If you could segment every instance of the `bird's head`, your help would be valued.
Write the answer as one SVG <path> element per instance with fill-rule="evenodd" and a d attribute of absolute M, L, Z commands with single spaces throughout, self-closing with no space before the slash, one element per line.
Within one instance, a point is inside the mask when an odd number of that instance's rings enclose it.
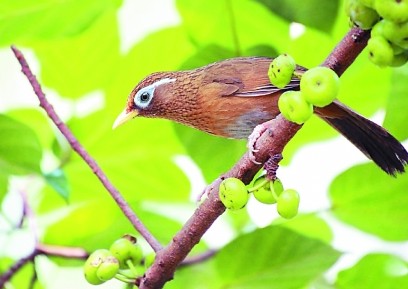
<path fill-rule="evenodd" d="M 148 76 L 144 79 L 133 89 L 128 98 L 126 107 L 120 115 L 116 119 L 113 125 L 113 129 L 133 118 L 137 116 L 157 117 L 161 117 L 161 112 L 164 111 L 166 104 L 170 99 L 172 89 L 172 85 L 176 80 L 174 73 L 155 73 Z"/>

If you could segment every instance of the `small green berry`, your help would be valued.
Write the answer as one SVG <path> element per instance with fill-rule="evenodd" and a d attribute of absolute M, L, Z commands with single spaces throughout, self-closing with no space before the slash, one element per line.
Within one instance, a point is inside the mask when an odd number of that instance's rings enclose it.
<path fill-rule="evenodd" d="M 349 16 L 352 23 L 364 30 L 367 30 L 373 27 L 375 23 L 379 21 L 380 18 L 378 14 L 375 10 L 370 8 L 363 4 L 359 1 L 353 0 L 348 0 L 348 2 L 346 5 L 346 14 Z"/>
<path fill-rule="evenodd" d="M 236 178 L 227 178 L 221 182 L 219 189 L 219 195 L 220 199 L 226 208 L 232 210 L 237 210 L 243 208 L 247 204 L 249 196 L 248 197 L 248 192 L 244 183 L 240 180 Z"/>
<path fill-rule="evenodd" d="M 134 244 L 131 249 L 129 253 L 130 253 L 130 258 L 133 264 L 136 264 L 134 265 L 141 263 L 141 262 L 143 258 L 143 253 L 142 249 L 139 245 L 135 244 Z"/>
<path fill-rule="evenodd" d="M 375 8 L 380 16 L 385 19 L 390 20 L 397 23 L 402 23 L 408 21 L 408 0 L 375 0 Z"/>
<path fill-rule="evenodd" d="M 156 253 L 154 252 L 150 252 L 152 253 L 147 254 L 144 261 L 144 265 L 146 269 L 150 267 L 154 262 L 155 261 Z"/>
<path fill-rule="evenodd" d="M 369 59 L 375 64 L 381 67 L 388 66 L 391 64 L 394 58 L 394 53 L 393 49 L 391 45 L 384 37 L 376 36 L 371 38 L 370 38 L 367 45 L 367 49 L 369 54 Z"/>
<path fill-rule="evenodd" d="M 315 67 L 305 72 L 302 77 L 300 83 L 300 89 L 305 100 L 315 106 L 319 107 L 323 107 L 328 105 L 334 101 L 338 94 L 339 90 L 340 83 L 338 75 L 332 70 L 326 67 L 318 66 L 320 67 Z"/>
<path fill-rule="evenodd" d="M 95 251 L 89 256 L 84 265 L 84 275 L 87 282 L 93 285 L 98 285 L 103 283 L 105 282 L 97 277 L 97 273 L 98 269 L 104 261 L 104 260 L 110 256 L 112 256 L 111 252 L 105 249 L 100 249 Z"/>
<path fill-rule="evenodd" d="M 277 210 L 280 216 L 284 218 L 288 219 L 292 218 L 297 215 L 300 201 L 299 195 L 297 191 L 292 189 L 287 189 L 282 192 L 277 201 Z"/>
<path fill-rule="evenodd" d="M 313 108 L 312 104 L 308 103 L 305 99 L 300 91 L 286 91 L 279 97 L 278 104 L 279 109 L 283 116 L 288 120 L 298 124 L 302 124 L 308 120 L 312 116 L 313 112 Z"/>
<path fill-rule="evenodd" d="M 107 256 L 100 265 L 97 270 L 96 275 L 100 280 L 104 282 L 109 280 L 115 277 L 119 270 L 119 261 L 113 256 Z"/>
<path fill-rule="evenodd" d="M 404 65 L 408 62 L 408 51 L 406 51 L 397 55 L 394 55 L 394 58 L 390 66 L 394 67 L 398 67 Z"/>
<path fill-rule="evenodd" d="M 134 246 L 134 245 L 129 239 L 125 238 L 121 238 L 117 240 L 111 245 L 111 246 L 109 250 L 112 252 L 113 256 L 115 256 L 119 261 L 121 269 L 122 267 L 123 269 L 126 265 L 125 266 L 126 260 L 130 259 L 130 252 Z"/>
<path fill-rule="evenodd" d="M 401 47 L 401 48 L 408 49 L 408 21 L 404 23 L 396 23 L 392 21 L 387 20 L 383 20 L 383 34 L 386 39 L 390 41 L 394 44 Z"/>
<path fill-rule="evenodd" d="M 271 83 L 279 88 L 283 88 L 290 83 L 294 71 L 296 67 L 296 64 L 294 60 L 290 55 L 286 54 L 282 54 L 275 58 L 271 63 L 269 67 L 268 74 Z"/>
<path fill-rule="evenodd" d="M 274 180 L 267 180 L 265 183 L 266 177 L 262 176 L 255 181 L 253 185 L 254 187 L 258 186 L 263 183 L 264 183 L 264 185 L 256 190 L 253 191 L 254 197 L 260 202 L 266 204 L 272 204 L 276 203 L 276 201 L 275 196 L 279 196 L 282 192 L 283 190 L 283 186 L 281 182 L 278 178 Z"/>

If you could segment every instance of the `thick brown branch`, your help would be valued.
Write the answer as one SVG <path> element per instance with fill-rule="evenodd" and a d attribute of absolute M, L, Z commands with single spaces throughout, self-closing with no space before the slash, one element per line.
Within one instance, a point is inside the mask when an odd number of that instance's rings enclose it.
<path fill-rule="evenodd" d="M 223 213 L 225 209 L 218 197 L 218 187 L 221 180 L 217 180 L 211 185 L 212 189 L 207 199 L 198 207 L 193 215 L 180 231 L 176 235 L 170 244 L 162 250 L 158 252 L 156 260 L 152 266 L 146 273 L 140 285 L 140 289 L 157 289 L 162 288 L 167 281 L 171 280 L 176 269 L 191 250 L 200 240 L 202 236 L 219 216 Z M 282 153 L 283 149 L 287 143 L 296 133 L 300 128 L 300 126 L 285 120 L 280 114 L 276 119 L 269 122 L 269 129 L 261 136 L 257 142 L 257 146 L 260 150 L 255 154 L 257 161 L 264 163 L 268 160 L 270 156 Z M 346 70 L 365 47 L 369 34 L 359 29 L 351 29 L 350 31 L 327 58 L 323 64 L 333 69 L 340 75 Z M 238 162 L 224 177 L 234 177 L 242 179 L 245 183 L 249 183 L 262 166 L 254 164 L 250 159 L 247 152 Z"/>
<path fill-rule="evenodd" d="M 106 189 L 136 230 L 137 230 L 156 252 L 162 248 L 160 244 L 144 225 L 130 207 L 129 205 L 120 193 L 111 183 L 93 158 L 89 155 L 85 149 L 78 141 L 64 122 L 59 117 L 56 113 L 52 105 L 48 101 L 45 96 L 38 81 L 31 71 L 27 62 L 23 54 L 16 48 L 12 46 L 11 48 L 22 67 L 22 71 L 26 76 L 39 100 L 41 107 L 45 110 L 49 117 L 54 123 L 67 140 L 71 146 L 86 163 L 99 179 Z"/>
<path fill-rule="evenodd" d="M 7 270 L 4 274 L 0 275 L 0 288 L 5 288 L 5 284 L 12 278 L 14 274 L 18 272 L 22 267 L 28 263 L 33 261 L 35 257 L 36 255 L 37 257 L 37 252 L 35 251 L 33 252 L 27 256 L 19 260 Z"/>

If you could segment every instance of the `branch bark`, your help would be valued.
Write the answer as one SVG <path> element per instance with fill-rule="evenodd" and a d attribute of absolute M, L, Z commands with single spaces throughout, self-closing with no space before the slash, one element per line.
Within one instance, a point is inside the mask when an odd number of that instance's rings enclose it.
<path fill-rule="evenodd" d="M 202 236 L 219 216 L 224 212 L 225 208 L 218 198 L 218 188 L 221 181 L 218 179 L 212 183 L 210 192 L 208 197 L 195 212 L 185 225 L 175 236 L 169 245 L 162 250 L 158 252 L 155 262 L 146 273 L 144 278 L 141 280 L 140 289 L 158 289 L 163 287 L 166 282 L 172 279 L 175 271 L 179 265 L 192 249 L 200 240 Z M 272 120 L 267 123 L 269 128 L 257 141 L 257 147 L 260 150 L 255 155 L 257 161 L 264 163 L 273 155 L 280 154 L 285 146 L 294 136 L 301 126 L 295 124 L 286 120 L 280 115 L 276 119 Z M 322 65 L 332 68 L 339 76 L 350 66 L 366 45 L 370 33 L 357 28 L 352 28 L 326 59 Z M 243 180 L 245 183 L 249 183 L 262 166 L 254 164 L 250 159 L 247 152 L 223 177 L 235 177 Z"/>

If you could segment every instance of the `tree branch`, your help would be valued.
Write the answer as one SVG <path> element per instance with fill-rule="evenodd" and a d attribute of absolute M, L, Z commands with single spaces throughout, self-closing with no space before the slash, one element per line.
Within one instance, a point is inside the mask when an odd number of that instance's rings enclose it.
<path fill-rule="evenodd" d="M 12 46 L 11 48 L 22 67 L 22 71 L 26 76 L 39 100 L 41 106 L 46 112 L 50 118 L 68 141 L 72 148 L 87 164 L 98 178 L 133 226 L 143 237 L 155 251 L 161 250 L 162 246 L 148 230 L 132 210 L 129 205 L 120 193 L 111 183 L 96 162 L 87 152 L 84 148 L 78 141 L 64 122 L 59 117 L 56 113 L 52 105 L 48 101 L 45 96 L 38 81 L 31 71 L 27 62 L 23 54 L 16 47 Z"/>
<path fill-rule="evenodd" d="M 218 188 L 221 181 L 222 180 L 218 179 L 212 183 L 210 192 L 208 198 L 197 208 L 195 212 L 180 231 L 176 235 L 168 246 L 158 252 L 155 262 L 146 273 L 144 278 L 141 280 L 140 289 L 158 289 L 163 287 L 166 282 L 172 279 L 175 271 L 179 265 L 192 249 L 200 240 L 202 236 L 219 216 L 223 213 L 225 209 L 224 205 L 220 201 L 218 195 Z M 257 147 L 259 150 L 255 155 L 257 161 L 265 163 L 271 156 L 282 153 L 283 149 L 301 127 L 284 119 L 280 114 L 276 119 L 267 122 L 269 129 L 257 140 Z M 326 59 L 323 65 L 331 68 L 340 76 L 352 63 L 364 48 L 369 36 L 369 32 L 361 30 L 357 28 L 353 28 L 349 32 Z M 249 183 L 262 166 L 254 164 L 250 159 L 247 152 L 231 170 L 226 173 L 223 177 L 235 177 L 241 179 L 246 183 Z"/>

